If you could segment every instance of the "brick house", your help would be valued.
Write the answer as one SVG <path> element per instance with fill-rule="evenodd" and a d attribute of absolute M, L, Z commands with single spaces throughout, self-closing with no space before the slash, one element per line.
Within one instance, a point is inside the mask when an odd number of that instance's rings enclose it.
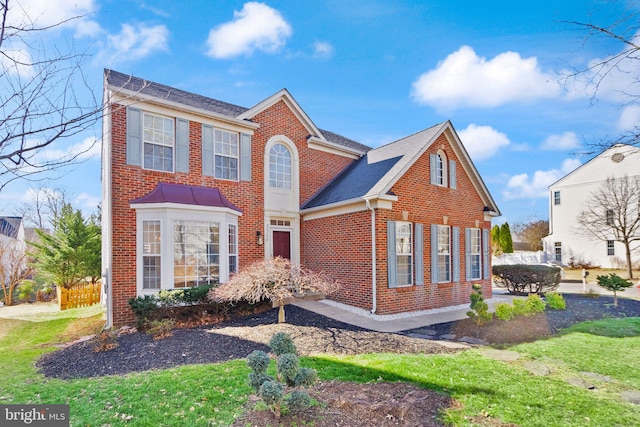
<path fill-rule="evenodd" d="M 248 109 L 105 69 L 104 93 L 106 106 L 103 123 L 103 274 L 108 304 L 108 324 L 116 326 L 134 321 L 127 301 L 132 297 L 170 289 L 227 281 L 230 275 L 255 261 L 276 256 L 286 257 L 315 271 L 324 271 L 344 284 L 338 294 L 330 296 L 336 302 L 381 315 L 427 310 L 468 303 L 471 283 L 482 283 L 485 296 L 491 296 L 489 242 L 490 220 L 500 212 L 449 121 L 375 149 L 317 127 L 285 88 Z"/>

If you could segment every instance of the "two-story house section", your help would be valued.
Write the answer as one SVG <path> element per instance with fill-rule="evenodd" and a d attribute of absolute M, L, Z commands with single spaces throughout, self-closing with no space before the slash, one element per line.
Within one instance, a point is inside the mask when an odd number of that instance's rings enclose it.
<path fill-rule="evenodd" d="M 589 161 L 551 185 L 549 189 L 550 206 L 549 211 L 550 235 L 544 238 L 545 255 L 548 261 L 566 265 L 572 262 L 578 263 L 587 262 L 605 268 L 620 268 L 626 264 L 624 244 L 616 241 L 612 231 L 610 240 L 598 239 L 585 235 L 581 230 L 578 218 L 581 212 L 595 205 L 599 209 L 603 209 L 603 220 L 602 229 L 606 231 L 606 208 L 595 201 L 593 196 L 600 190 L 608 178 L 640 177 L 640 148 L 628 145 L 617 144 L 601 153 Z"/>
<path fill-rule="evenodd" d="M 127 301 L 133 297 L 171 289 L 226 282 L 230 276 L 256 261 L 281 256 L 317 271 L 324 271 L 343 284 L 340 291 L 331 297 L 339 303 L 378 314 L 394 314 L 468 303 L 471 283 L 482 283 L 486 295 L 490 295 L 489 228 L 499 211 L 450 122 L 445 122 L 390 144 L 374 149 L 335 133 L 318 128 L 286 88 L 248 108 L 242 107 L 105 69 L 102 163 L 103 195 L 103 276 L 106 289 L 109 325 L 120 325 L 134 321 Z"/>

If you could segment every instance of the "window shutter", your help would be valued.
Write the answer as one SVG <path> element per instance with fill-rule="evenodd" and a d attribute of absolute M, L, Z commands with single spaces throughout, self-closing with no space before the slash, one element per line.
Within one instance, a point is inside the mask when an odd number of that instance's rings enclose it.
<path fill-rule="evenodd" d="M 141 110 L 129 107 L 127 107 L 126 142 L 126 163 L 130 165 L 141 166 L 142 162 L 142 114 Z"/>
<path fill-rule="evenodd" d="M 251 143 L 252 139 L 251 135 L 242 133 L 240 136 L 240 179 L 243 181 L 251 181 L 252 168 L 251 159 L 252 144 Z"/>
<path fill-rule="evenodd" d="M 450 178 L 449 176 L 450 182 L 450 188 L 455 189 L 457 189 L 457 177 L 456 166 L 456 162 L 450 159 L 449 164 L 449 170 Z"/>
<path fill-rule="evenodd" d="M 387 239 L 388 277 L 388 285 L 390 288 L 397 287 L 396 272 L 396 226 L 395 221 L 387 221 Z"/>
<path fill-rule="evenodd" d="M 423 254 L 424 250 L 423 224 L 416 223 L 414 233 L 414 241 L 415 249 L 414 247 L 415 269 L 415 285 L 424 285 L 424 261 Z"/>
<path fill-rule="evenodd" d="M 460 241 L 460 227 L 452 227 L 452 243 L 451 247 L 452 255 L 452 282 L 460 282 L 460 247 L 459 249 Z"/>
<path fill-rule="evenodd" d="M 189 172 L 189 120 L 177 119 L 176 124 L 176 171 L 187 173 Z"/>
<path fill-rule="evenodd" d="M 472 230 L 468 228 L 465 231 L 465 259 L 466 277 L 467 282 L 471 280 L 471 243 L 472 235 L 471 237 Z"/>
<path fill-rule="evenodd" d="M 484 273 L 484 279 L 490 279 L 490 272 L 489 265 L 490 267 L 489 256 L 489 230 L 483 229 L 482 232 L 482 237 L 483 259 L 481 261 Z"/>
<path fill-rule="evenodd" d="M 214 176 L 214 146 L 213 127 L 208 125 L 202 125 L 202 174 L 208 176 Z"/>
<path fill-rule="evenodd" d="M 432 224 L 431 227 L 431 283 L 437 283 L 439 274 L 438 273 L 438 228 L 437 224 Z"/>
<path fill-rule="evenodd" d="M 437 184 L 437 172 L 436 167 L 437 159 L 437 155 L 431 153 L 430 158 L 430 180 L 431 184 Z"/>

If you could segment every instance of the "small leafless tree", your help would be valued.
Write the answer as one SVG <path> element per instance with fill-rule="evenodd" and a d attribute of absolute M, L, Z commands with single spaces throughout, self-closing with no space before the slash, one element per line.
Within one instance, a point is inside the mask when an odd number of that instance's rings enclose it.
<path fill-rule="evenodd" d="M 41 186 L 35 190 L 31 201 L 23 204 L 18 210 L 21 217 L 30 224 L 41 230 L 52 229 L 54 222 L 60 218 L 61 211 L 63 206 L 70 203 L 70 197 L 67 190 L 59 187 L 51 188 Z"/>
<path fill-rule="evenodd" d="M 10 307 L 13 303 L 13 297 L 16 287 L 24 280 L 30 277 L 32 270 L 28 261 L 28 256 L 25 250 L 24 243 L 3 237 L 0 241 L 0 288 L 3 292 L 4 304 Z"/>
<path fill-rule="evenodd" d="M 588 206 L 577 216 L 577 232 L 589 238 L 601 241 L 607 241 L 611 240 L 621 242 L 625 248 L 627 273 L 629 278 L 633 279 L 632 260 L 632 252 L 637 249 L 637 242 L 640 242 L 640 178 L 625 176 L 621 178 L 608 178 L 597 191 L 593 192 L 589 198 Z"/>
<path fill-rule="evenodd" d="M 278 323 L 285 322 L 284 306 L 287 299 L 312 293 L 326 295 L 337 291 L 339 285 L 321 273 L 314 273 L 290 262 L 289 260 L 278 257 L 277 258 L 256 262 L 233 277 L 229 282 L 211 290 L 209 296 L 210 300 L 222 302 L 226 301 L 233 302 L 243 300 L 253 304 L 266 299 L 279 305 Z"/>
<path fill-rule="evenodd" d="M 530 250 L 535 251 L 543 250 L 543 246 L 542 239 L 549 234 L 549 224 L 548 220 L 537 219 L 526 223 L 519 223 L 514 225 L 514 231 L 518 237 L 518 240 L 527 244 Z"/>
<path fill-rule="evenodd" d="M 11 20 L 17 15 L 22 16 L 19 3 L 8 0 L 0 0 L 0 190 L 13 180 L 20 179 L 40 180 L 44 173 L 73 163 L 90 148 L 60 156 L 47 156 L 45 151 L 54 142 L 77 136 L 93 127 L 102 113 L 102 103 L 96 99 L 81 69 L 90 57 L 86 54 L 76 52 L 72 44 L 65 50 L 49 47 L 46 42 L 46 31 L 52 30 L 80 17 L 74 17 L 50 26 L 41 26 L 35 21 Z"/>

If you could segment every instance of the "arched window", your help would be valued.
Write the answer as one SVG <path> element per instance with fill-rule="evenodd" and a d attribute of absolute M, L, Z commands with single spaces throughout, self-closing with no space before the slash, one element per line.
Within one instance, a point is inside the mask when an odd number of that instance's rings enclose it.
<path fill-rule="evenodd" d="M 447 176 L 448 170 L 447 166 L 448 164 L 446 154 L 442 150 L 438 150 L 437 154 L 431 155 L 431 183 L 440 186 L 447 186 Z"/>
<path fill-rule="evenodd" d="M 277 143 L 269 150 L 269 184 L 271 188 L 291 189 L 291 155 L 288 149 L 283 144 Z"/>

